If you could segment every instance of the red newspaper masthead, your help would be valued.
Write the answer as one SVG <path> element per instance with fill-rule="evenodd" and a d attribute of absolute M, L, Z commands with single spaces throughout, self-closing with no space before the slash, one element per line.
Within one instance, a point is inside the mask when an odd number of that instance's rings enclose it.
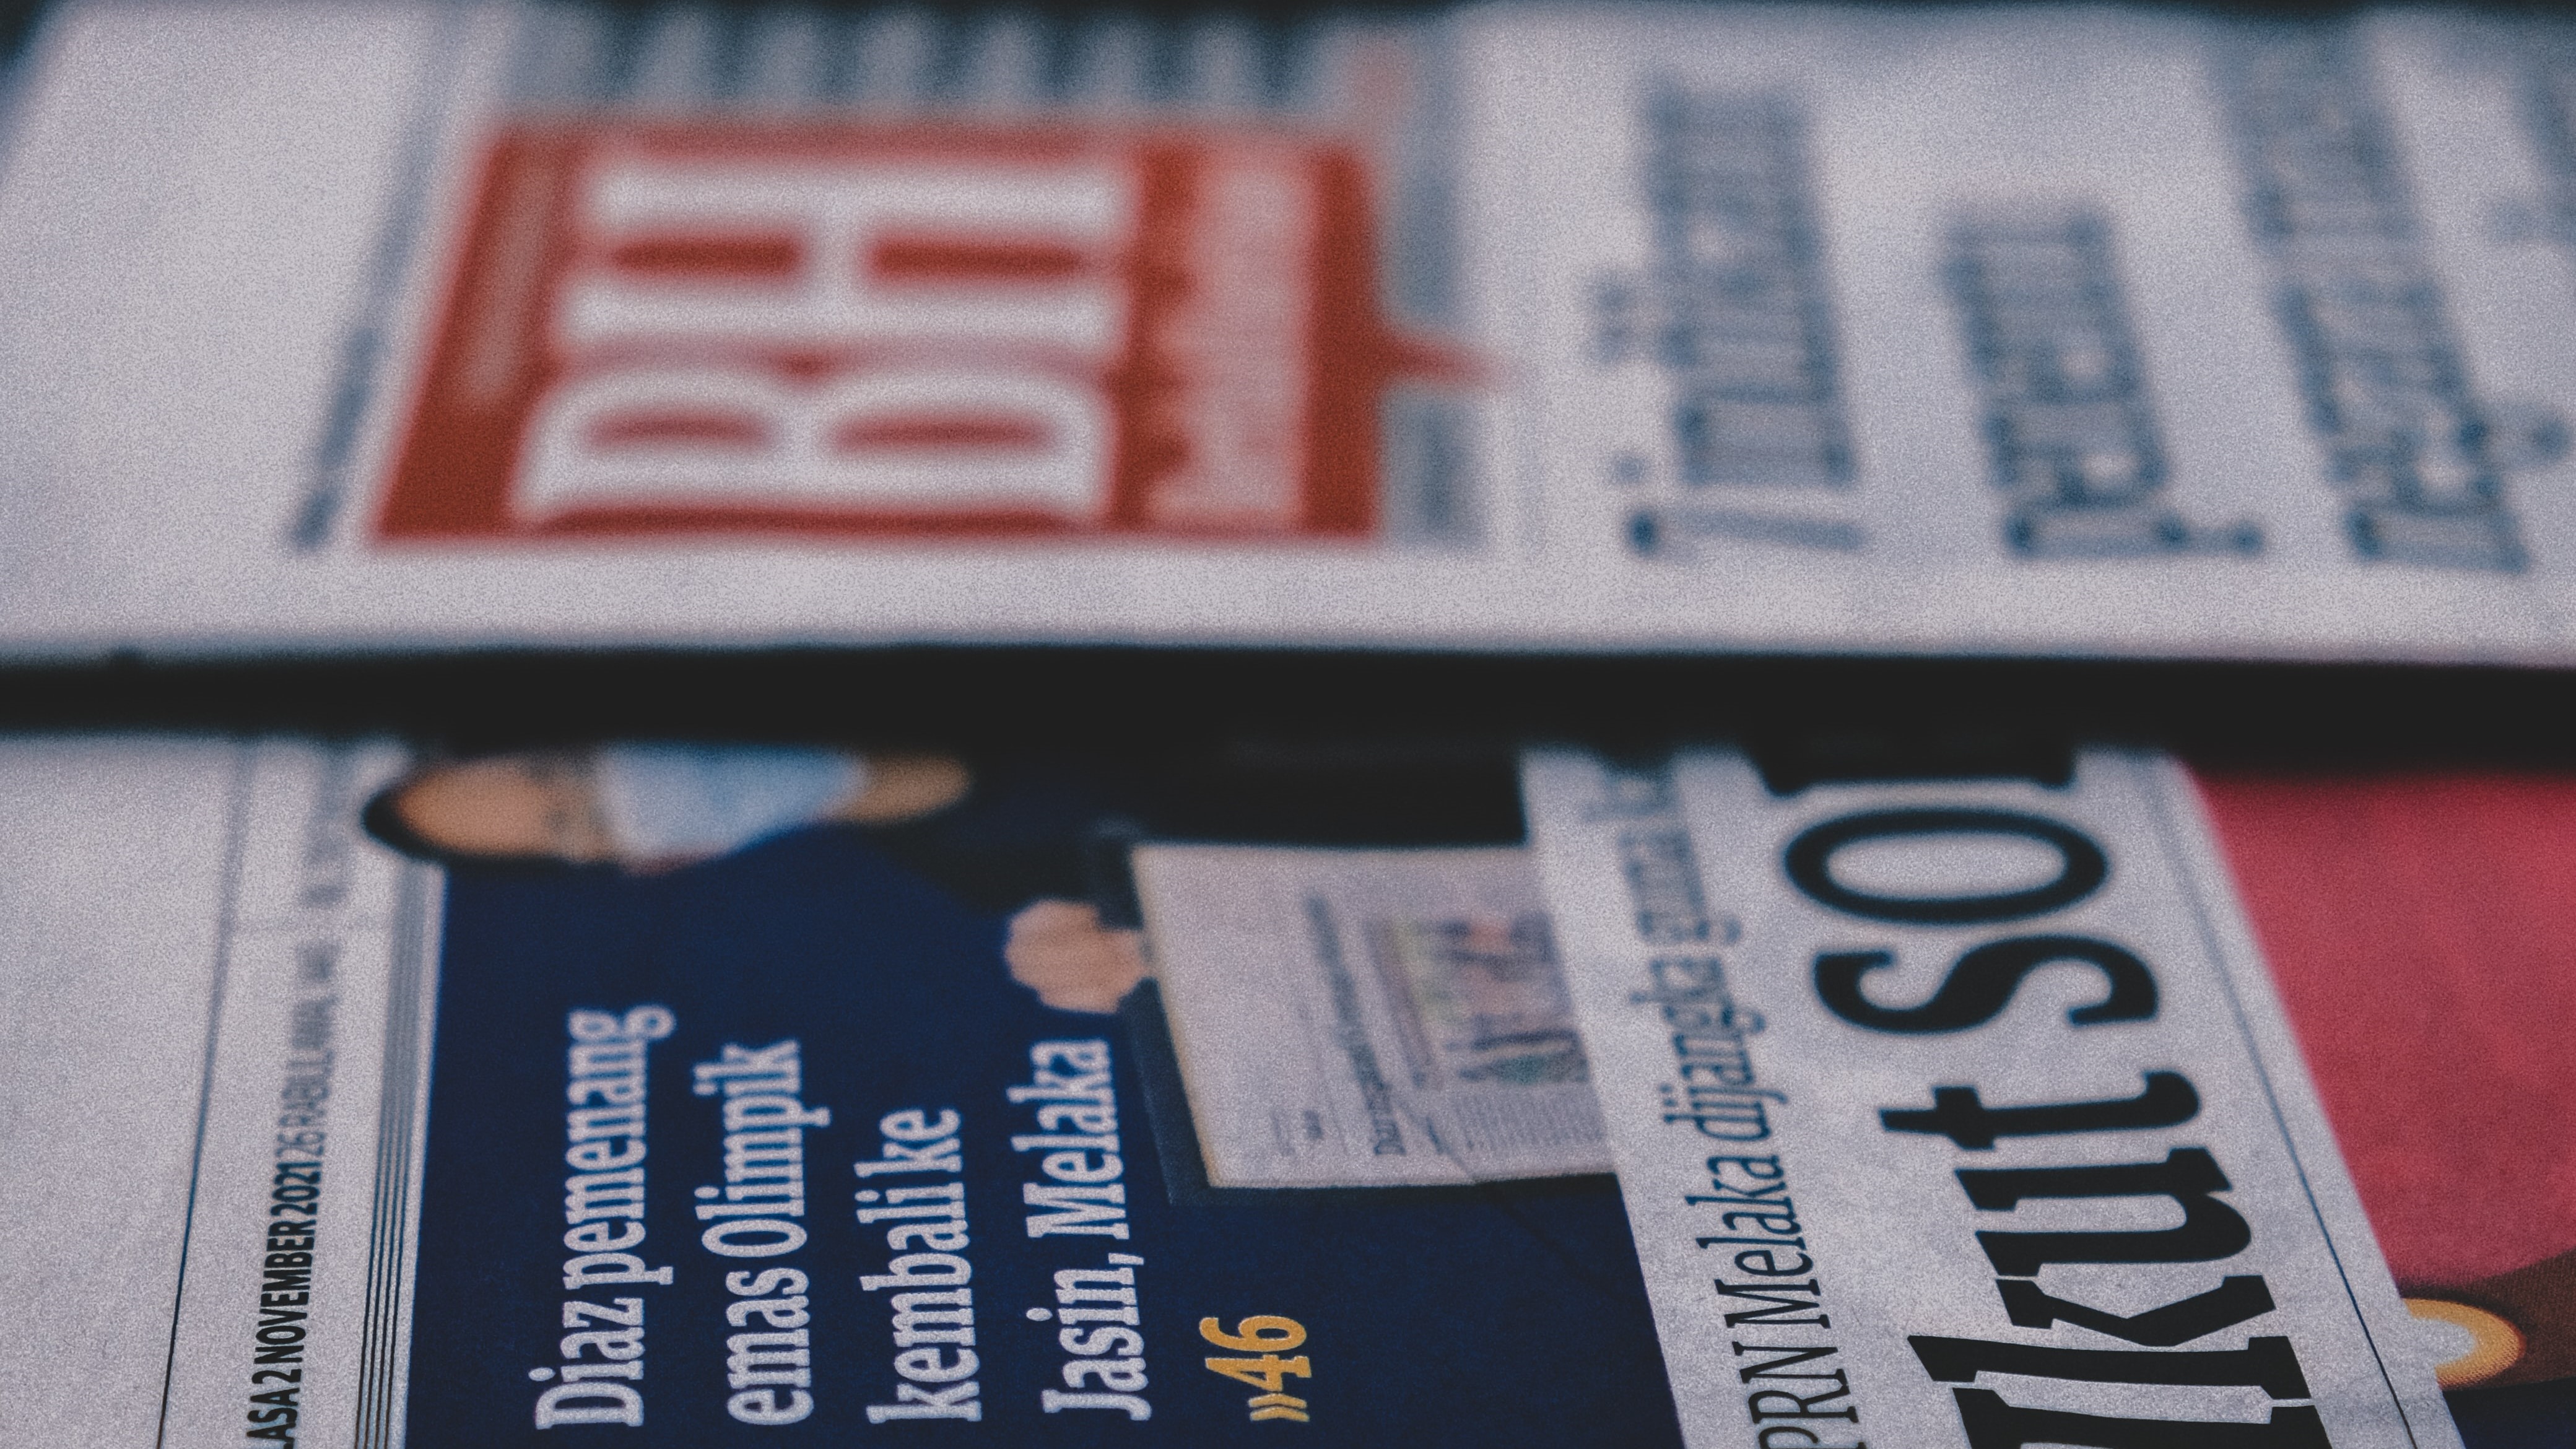
<path fill-rule="evenodd" d="M 1378 525 L 1379 401 L 1396 377 L 1457 372 L 1440 353 L 1398 337 L 1379 310 L 1371 175 L 1362 151 L 1342 140 L 1278 130 L 590 122 L 510 126 L 490 143 L 376 531 L 386 541 L 750 532 L 980 536 L 1094 534 L 1250 539 L 1365 537 Z"/>

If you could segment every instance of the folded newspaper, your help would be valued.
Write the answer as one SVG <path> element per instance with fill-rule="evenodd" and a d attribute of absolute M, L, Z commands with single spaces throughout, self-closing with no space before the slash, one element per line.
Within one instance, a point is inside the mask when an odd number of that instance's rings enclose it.
<path fill-rule="evenodd" d="M 1470 5 L 1456 9 L 1142 14 L 995 7 L 75 0 L 45 10 L 9 71 L 0 155 L 0 397 L 0 655 L 502 645 L 1143 641 L 1474 648 L 1944 651 L 2576 661 L 2576 500 L 2566 453 L 2576 396 L 2576 27 L 2557 17 L 2401 10 L 2299 22 L 2139 10 Z"/>
<path fill-rule="evenodd" d="M 1574 1000 L 1687 1443 L 2141 1446 L 2447 1444 L 2521 1444 L 2563 1443 L 2576 1424 L 2576 1382 L 2550 1328 L 2576 1310 L 2576 1222 L 2558 1180 L 2570 1158 L 2567 1090 L 2556 1064 L 2576 985 L 2564 962 L 2565 787 L 2476 779 L 2314 784 L 2192 779 L 2168 760 L 2099 750 L 2059 781 L 1822 784 L 1775 791 L 1744 755 L 1711 751 L 1643 765 L 1552 753 L 1532 759 L 1529 798 Z"/>
<path fill-rule="evenodd" d="M 2563 1446 L 2576 1428 L 2576 1106 L 2566 1069 L 2576 797 L 2563 782 L 2428 775 L 2333 781 L 2201 778 L 2151 755 L 2085 752 L 2067 780 L 1776 784 L 1726 750 L 1641 761 L 1542 751 L 1527 766 L 1527 846 L 1507 776 L 1432 809 L 1340 757 L 1125 760 L 641 743 L 457 757 L 290 741 L 63 738 L 0 743 L 0 1022 L 0 1200 L 0 1438 L 10 1443 L 385 1446 L 823 1442 L 1820 1446 Z"/>

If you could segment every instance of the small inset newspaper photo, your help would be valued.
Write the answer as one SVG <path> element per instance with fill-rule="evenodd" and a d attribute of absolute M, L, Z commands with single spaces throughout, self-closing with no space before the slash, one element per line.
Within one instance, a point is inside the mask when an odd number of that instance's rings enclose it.
<path fill-rule="evenodd" d="M 1155 844 L 1136 851 L 1136 873 L 1161 989 L 1210 1185 L 1240 1187 L 1425 1186 L 1609 1171 L 1604 1135 L 1534 864 L 1522 848 L 1346 850 Z"/>

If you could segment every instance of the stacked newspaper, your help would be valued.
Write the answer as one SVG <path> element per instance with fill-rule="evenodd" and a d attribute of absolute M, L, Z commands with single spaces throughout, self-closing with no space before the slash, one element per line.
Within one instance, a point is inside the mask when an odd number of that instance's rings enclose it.
<path fill-rule="evenodd" d="M 1043 641 L 1603 650 L 1951 652 L 2546 662 L 2576 661 L 2576 505 L 2565 455 L 2576 397 L 2576 30 L 2556 16 L 2394 11 L 2302 22 L 2135 9 L 1951 10 L 1482 3 L 1432 10 L 1198 12 L 408 0 L 67 0 L 43 13 L 8 72 L 0 159 L 0 396 L 0 655 L 16 658 L 582 643 L 673 646 Z"/>
<path fill-rule="evenodd" d="M 2166 757 L 2087 749 L 2044 778 L 1796 779 L 1730 747 L 1618 759 L 1556 748 L 1526 758 L 1522 799 L 1405 811 L 1349 760 L 1085 759 L 628 742 L 465 756 L 283 740 L 23 738 L 1 745 L 0 1014 L 10 1233 L 0 1241 L 0 1437 L 13 1443 L 385 1445 L 887 1443 L 1846 1446 L 2561 1445 L 2576 1422 L 2576 1218 L 2569 1205 L 2568 787 L 2542 779 L 2433 774 L 2297 782 L 2194 773 Z"/>
<path fill-rule="evenodd" d="M 1722 742 L 1626 753 L 1223 743 L 1077 749 L 1029 718 L 1017 745 L 596 741 L 468 750 L 288 737 L 0 736 L 0 1445 L 1332 1444 L 1759 1449 L 2562 1449 L 2576 1440 L 2575 801 L 2564 780 L 2437 770 L 2296 779 L 2213 772 L 2131 748 L 1853 775 Z M 0 662 L 597 646 L 1188 644 L 1425 650 L 2130 655 L 2576 664 L 2576 25 L 2553 15 L 2385 10 L 2297 20 L 2186 12 L 1525 4 L 1223 11 L 560 0 L 63 0 L 0 54 Z"/>

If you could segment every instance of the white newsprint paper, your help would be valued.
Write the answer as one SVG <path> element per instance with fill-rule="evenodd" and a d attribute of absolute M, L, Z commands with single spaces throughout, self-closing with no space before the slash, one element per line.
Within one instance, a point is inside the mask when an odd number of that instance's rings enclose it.
<path fill-rule="evenodd" d="M 1156 972 L 1211 1187 L 1349 1187 L 1454 1184 L 1478 1180 L 1606 1172 L 1609 1159 L 1533 863 L 1523 849 L 1344 849 L 1147 845 L 1132 854 Z"/>
<path fill-rule="evenodd" d="M 2437 1394 L 2425 1339 L 2401 1307 L 2181 772 L 2154 756 L 2088 751 L 2062 788 L 2015 782 L 1826 784 L 1774 795 L 1743 755 L 1712 750 L 1639 765 L 1552 751 L 1530 757 L 1525 786 L 1574 996 L 1687 1441 L 1694 1446 L 2112 1446 L 2123 1449 L 2442 1449 L 2459 1441 Z"/>
<path fill-rule="evenodd" d="M 2299 22 L 2158 9 L 1499 4 L 1285 13 L 408 0 L 66 0 L 0 68 L 0 658 L 466 647 L 1167 643 L 1466 649 L 1899 651 L 2576 662 L 2576 27 L 2560 17 L 2377 10 Z"/>
<path fill-rule="evenodd" d="M 380 1449 L 400 1443 L 434 951 L 435 876 L 359 834 L 355 808 L 404 758 L 398 749 L 101 737 L 96 740 L 0 740 L 0 812 L 17 824 L 0 835 L 0 1134 L 10 1156 L 0 1195 L 14 1229 L 0 1240 L 0 1443 L 73 1447 L 290 1442 L 322 1449 Z"/>

